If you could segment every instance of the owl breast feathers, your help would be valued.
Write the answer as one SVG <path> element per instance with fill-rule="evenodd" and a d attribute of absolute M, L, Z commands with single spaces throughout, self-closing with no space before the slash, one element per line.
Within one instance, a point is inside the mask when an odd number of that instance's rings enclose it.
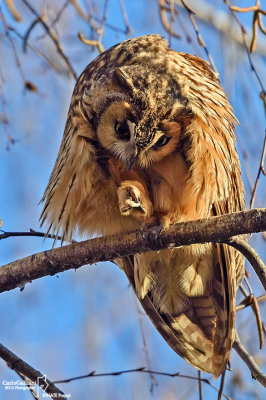
<path fill-rule="evenodd" d="M 164 226 L 181 221 L 191 220 L 238 211 L 244 209 L 243 188 L 233 129 L 235 118 L 217 77 L 206 62 L 194 56 L 171 50 L 164 39 L 157 35 L 150 35 L 128 40 L 112 47 L 100 55 L 88 65 L 79 78 L 74 90 L 62 141 L 56 162 L 43 197 L 44 206 L 40 222 L 48 221 L 48 230 L 57 235 L 61 232 L 64 240 L 71 240 L 72 234 L 76 229 L 82 234 L 111 234 L 136 229 L 145 224 L 159 223 Z M 225 245 L 201 244 L 163 250 L 158 253 L 150 252 L 116 260 L 120 267 L 124 269 L 145 311 L 168 344 L 182 357 L 198 369 L 212 373 L 217 378 L 226 367 L 234 339 L 235 326 L 235 297 L 236 287 L 243 275 L 243 259 L 235 250 Z"/>

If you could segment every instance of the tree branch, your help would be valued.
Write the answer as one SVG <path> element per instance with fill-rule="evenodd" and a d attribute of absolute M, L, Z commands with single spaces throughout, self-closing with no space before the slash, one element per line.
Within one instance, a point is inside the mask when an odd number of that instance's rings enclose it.
<path fill-rule="evenodd" d="M 21 373 L 17 371 L 16 370 L 17 375 L 25 382 L 25 385 L 27 385 L 28 389 L 32 395 L 35 400 L 40 400 L 39 396 L 38 395 L 31 385 L 30 384 L 27 377 Z"/>
<path fill-rule="evenodd" d="M 263 148 L 259 167 L 256 179 L 252 193 L 251 199 L 250 202 L 250 208 L 252 208 L 254 203 L 255 198 L 257 189 L 260 176 L 260 175 L 262 172 L 265 176 L 264 163 L 266 152 L 266 132 L 265 134 Z"/>
<path fill-rule="evenodd" d="M 204 0 L 190 0 L 189 4 L 195 13 L 197 18 L 204 22 L 212 25 L 217 31 L 222 32 L 226 36 L 237 43 L 242 46 L 243 44 L 243 40 L 241 32 L 236 24 L 232 23 L 232 19 L 230 14 L 220 8 L 213 2 L 208 2 Z M 266 55 L 265 39 L 263 35 L 259 35 L 257 42 L 256 51 L 262 55 Z M 245 31 L 247 35 L 247 40 L 250 44 L 252 37 L 252 31 L 249 27 L 245 27 Z M 184 7 L 180 0 L 174 0 L 178 7 Z"/>
<path fill-rule="evenodd" d="M 36 370 L 16 355 L 0 343 L 0 357 L 5 360 L 9 368 L 15 370 L 19 375 L 23 375 L 30 379 L 31 383 L 38 385 L 48 394 L 52 395 L 53 398 L 62 399 L 66 399 L 66 395 L 60 390 L 56 387 L 54 383 L 47 379 L 45 375 L 41 371 Z"/>
<path fill-rule="evenodd" d="M 42 237 L 46 239 L 47 238 L 56 239 L 60 241 L 62 240 L 62 237 L 57 235 L 50 234 L 46 234 L 46 233 L 36 231 L 30 228 L 30 230 L 28 231 L 22 232 L 24 231 L 16 232 L 7 232 L 1 229 L 0 228 L 0 232 L 4 232 L 2 233 L 0 233 L 0 240 L 1 240 L 12 237 L 23 237 L 27 236 L 36 237 Z M 72 243 L 76 243 L 75 239 L 70 242 Z"/>
<path fill-rule="evenodd" d="M 196 381 L 202 382 L 207 384 L 217 392 L 220 390 L 213 385 L 209 379 L 197 377 L 181 374 L 178 372 L 174 373 L 170 373 L 159 371 L 150 370 L 145 367 L 141 367 L 135 369 L 116 371 L 115 372 L 97 373 L 95 370 L 85 375 L 77 376 L 61 380 L 55 381 L 53 383 L 69 383 L 73 381 L 84 379 L 99 377 L 112 376 L 118 376 L 131 373 L 144 373 L 174 378 L 183 378 Z M 223 393 L 223 397 L 227 400 L 233 400 Z"/>
<path fill-rule="evenodd" d="M 236 213 L 194 221 L 183 222 L 173 225 L 159 233 L 159 227 L 155 227 L 103 237 L 93 239 L 38 253 L 3 266 L 0 270 L 0 293 L 18 287 L 23 288 L 25 284 L 34 280 L 49 275 L 53 275 L 74 268 L 76 269 L 86 264 L 92 264 L 102 261 L 109 261 L 132 254 L 151 251 L 157 251 L 170 247 L 175 247 L 197 243 L 218 242 L 229 244 L 229 240 L 232 236 L 260 232 L 266 229 L 266 209 L 254 209 Z M 261 271 L 260 280 L 266 290 L 265 266 Z"/>
<path fill-rule="evenodd" d="M 236 311 L 239 311 L 248 307 L 252 305 L 252 301 L 250 299 L 250 295 L 248 298 L 243 300 L 240 304 L 236 306 Z M 263 294 L 263 295 L 256 297 L 256 301 L 258 302 L 266 300 L 266 294 Z"/>
<path fill-rule="evenodd" d="M 251 264 L 265 289 L 266 291 L 266 269 L 264 264 L 258 255 L 252 247 L 244 240 L 240 237 L 232 237 L 228 240 L 223 242 L 235 248 L 243 254 Z"/>
<path fill-rule="evenodd" d="M 257 380 L 259 382 L 265 387 L 266 387 L 266 377 L 255 362 L 253 358 L 244 347 L 241 343 L 238 335 L 236 331 L 235 341 L 233 345 L 233 347 L 244 362 L 247 366 L 251 372 L 253 378 Z"/>
<path fill-rule="evenodd" d="M 78 78 L 78 77 L 68 58 L 63 51 L 59 42 L 55 34 L 51 31 L 49 27 L 39 14 L 36 11 L 27 0 L 22 0 L 23 2 L 27 7 L 35 16 L 37 18 L 37 22 L 40 22 L 43 27 L 51 39 L 54 43 L 58 53 L 64 61 L 69 71 L 75 80 L 79 79 Z"/>

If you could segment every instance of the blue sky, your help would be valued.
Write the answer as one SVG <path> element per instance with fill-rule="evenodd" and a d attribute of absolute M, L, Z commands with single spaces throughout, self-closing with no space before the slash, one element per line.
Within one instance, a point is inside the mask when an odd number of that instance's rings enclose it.
<path fill-rule="evenodd" d="M 135 368 L 147 365 L 143 348 L 139 319 L 133 294 L 123 273 L 111 263 L 102 263 L 95 266 L 87 266 L 75 271 L 68 271 L 57 276 L 43 278 L 27 285 L 22 293 L 18 289 L 1 294 L 0 307 L 1 326 L 0 333 L 1 342 L 28 362 L 54 380 L 85 374 L 91 371 L 104 372 Z M 25 77 L 37 86 L 38 93 L 24 92 L 23 82 L 14 61 L 14 57 L 8 41 L 0 36 L 0 64 L 5 83 L 4 90 L 7 103 L 8 129 L 16 141 L 6 150 L 7 137 L 4 128 L 0 126 L 1 142 L 0 180 L 2 189 L 0 193 L 0 214 L 6 231 L 24 231 L 30 228 L 39 230 L 40 200 L 44 191 L 58 151 L 74 84 L 73 80 L 68 78 L 63 64 L 55 53 L 54 45 L 47 39 L 35 41 L 42 31 L 39 26 L 30 36 L 30 41 L 40 45 L 61 69 L 60 75 L 47 67 L 46 63 L 30 51 L 25 54 L 21 51 L 21 41 L 14 40 Z M 244 166 L 243 149 L 247 152 L 249 168 L 253 181 L 256 175 L 262 147 L 265 123 L 263 109 L 256 80 L 249 67 L 246 56 L 243 50 L 208 26 L 199 22 L 199 28 L 220 74 L 222 82 L 241 124 L 236 131 L 240 158 L 243 165 L 243 177 L 248 202 L 250 197 L 246 170 Z M 198 399 L 197 384 L 175 378 L 157 377 L 159 385 L 155 387 L 153 397 L 150 393 L 150 380 L 147 374 L 130 374 L 117 377 L 93 378 L 62 385 L 62 389 L 76 398 L 122 399 L 180 399 L 189 392 L 186 398 Z M 75 15 L 70 6 L 57 27 L 65 49 L 78 75 L 98 53 L 78 41 L 76 34 L 79 30 L 88 38 L 90 31 L 85 23 Z M 144 315 L 142 316 L 152 369 L 169 372 L 176 371 L 196 377 L 196 371 L 176 355 L 166 344 Z M 165 34 L 158 17 L 156 1 L 126 0 L 125 4 L 134 36 L 152 33 Z M 0 242 L 0 265 L 52 247 L 52 242 L 38 238 L 10 238 Z M 238 314 L 238 326 L 245 332 L 244 337 L 248 347 L 256 353 L 258 348 L 254 339 L 255 319 L 248 310 Z M 236 371 L 241 369 L 249 393 L 237 399 L 244 400 L 254 395 L 262 396 L 262 391 L 251 382 L 249 373 L 233 352 L 232 368 Z M 204 57 L 204 53 L 197 44 L 189 20 L 185 18 L 185 25 L 193 38 L 193 44 L 173 39 L 172 46 L 175 50 L 191 53 Z M 110 0 L 106 21 L 124 27 L 118 0 Z M 23 13 L 24 19 L 19 26 L 9 17 L 5 6 L 2 10 L 8 21 L 24 34 L 33 17 L 17 2 L 19 10 Z M 105 48 L 125 39 L 125 35 L 116 33 L 108 29 L 102 39 Z M 250 241 L 262 258 L 266 256 L 265 243 L 259 234 Z M 260 76 L 265 76 L 265 58 L 256 53 L 253 59 Z M 17 379 L 16 374 L 0 362 L 0 373 L 2 379 Z M 265 185 L 260 180 L 255 206 L 262 206 L 265 198 Z M 212 388 L 204 386 L 204 398 L 213 399 L 217 396 Z M 14 399 L 31 399 L 30 394 L 26 392 L 14 394 Z M 253 275 L 252 280 L 256 294 L 261 295 L 262 289 Z M 232 390 L 230 375 L 227 379 L 225 392 L 230 395 Z M 0 381 L 0 398 L 9 399 L 8 395 Z"/>

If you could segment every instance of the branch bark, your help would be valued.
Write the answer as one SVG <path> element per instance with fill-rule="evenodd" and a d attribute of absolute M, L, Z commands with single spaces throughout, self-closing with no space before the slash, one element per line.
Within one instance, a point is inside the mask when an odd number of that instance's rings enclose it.
<path fill-rule="evenodd" d="M 5 360 L 9 368 L 15 370 L 19 374 L 23 375 L 30 379 L 34 383 L 39 386 L 48 394 L 52 396 L 52 398 L 62 399 L 66 399 L 66 395 L 59 389 L 58 389 L 54 383 L 47 379 L 45 375 L 41 372 L 37 370 L 32 367 L 19 357 L 4 346 L 0 343 L 0 357 Z"/>
<path fill-rule="evenodd" d="M 232 237 L 228 240 L 224 242 L 233 247 L 242 253 L 247 259 L 250 263 L 254 269 L 257 275 L 260 279 L 266 291 L 265 283 L 266 281 L 266 271 L 264 263 L 262 261 L 253 248 L 244 240 L 240 237 Z"/>
<path fill-rule="evenodd" d="M 102 261 L 109 261 L 132 254 L 150 251 L 157 251 L 168 247 L 188 245 L 196 243 L 216 242 L 227 243 L 232 236 L 254 233 L 266 230 L 266 209 L 253 209 L 251 210 L 200 220 L 184 222 L 176 224 L 158 234 L 158 227 L 154 227 L 115 235 L 97 238 L 38 253 L 3 266 L 0 270 L 0 293 L 18 287 L 23 288 L 25 284 L 39 278 L 49 275 L 53 275 L 73 268 L 76 269 L 86 264 L 92 264 Z M 266 273 L 264 267 L 262 273 L 259 277 L 266 290 Z"/>

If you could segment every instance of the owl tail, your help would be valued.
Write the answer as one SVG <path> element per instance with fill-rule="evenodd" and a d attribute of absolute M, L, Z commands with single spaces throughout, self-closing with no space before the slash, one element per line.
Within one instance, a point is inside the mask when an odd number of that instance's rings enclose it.
<path fill-rule="evenodd" d="M 153 303 L 152 296 L 148 293 L 143 299 L 139 299 L 146 313 L 156 328 L 172 349 L 185 360 L 198 369 L 212 374 L 214 379 L 218 378 L 220 374 L 224 371 L 228 362 L 234 338 L 234 321 L 235 317 L 234 306 L 234 288 L 230 287 L 226 266 L 229 260 L 225 261 L 230 255 L 230 249 L 224 248 L 224 245 L 218 245 L 218 254 L 219 262 L 215 267 L 214 277 L 211 292 L 204 296 L 191 298 L 190 307 L 183 313 L 177 314 L 161 312 Z M 134 257 L 127 257 L 122 260 L 123 268 L 134 289 Z"/>

